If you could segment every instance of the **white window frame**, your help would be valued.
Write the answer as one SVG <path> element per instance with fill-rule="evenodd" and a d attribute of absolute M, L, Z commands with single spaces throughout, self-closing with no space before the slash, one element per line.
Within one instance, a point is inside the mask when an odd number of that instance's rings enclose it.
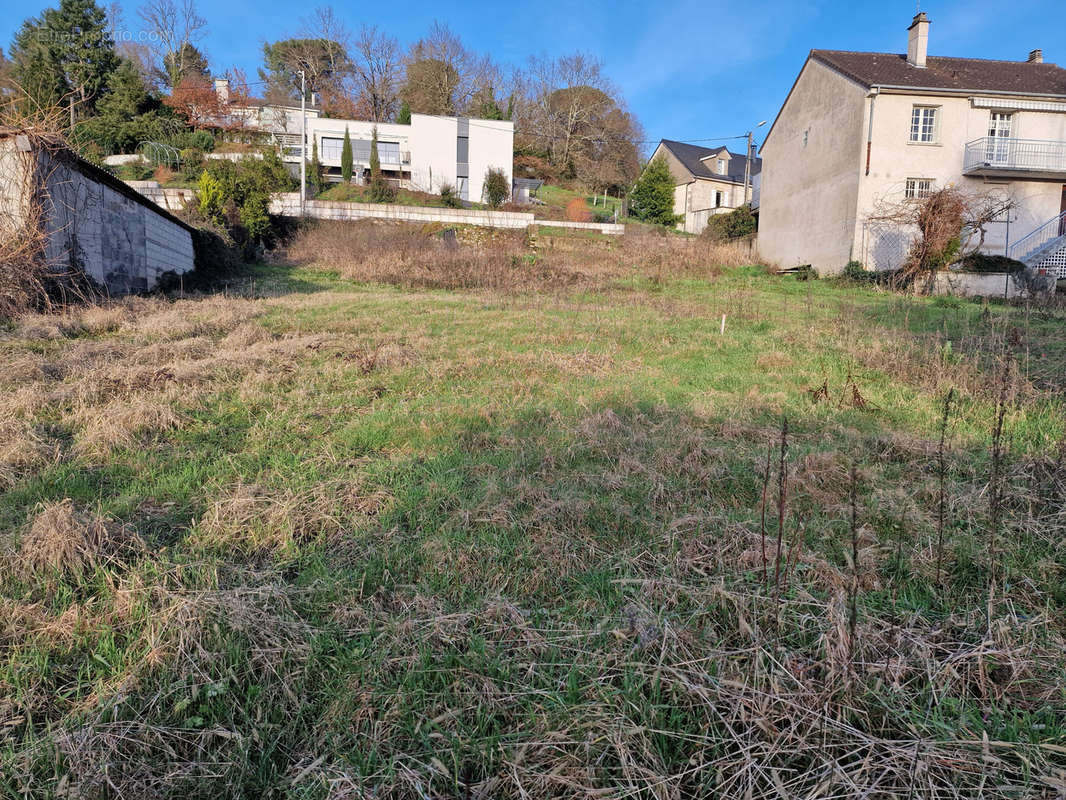
<path fill-rule="evenodd" d="M 1005 164 L 1009 162 L 1011 147 L 1011 138 L 1014 134 L 1014 113 L 1010 111 L 992 110 L 989 116 L 988 134 L 986 141 L 986 161 L 995 164 Z"/>
<path fill-rule="evenodd" d="M 904 197 L 909 200 L 918 200 L 927 198 L 936 191 L 936 179 L 927 177 L 913 177 L 906 179 L 905 184 Z"/>
<path fill-rule="evenodd" d="M 938 144 L 940 140 L 940 121 L 942 107 L 916 104 L 912 106 L 912 112 L 909 131 L 909 142 L 913 144 L 930 145 Z M 928 119 L 930 124 L 926 124 Z"/>
<path fill-rule="evenodd" d="M 726 161 L 723 157 L 722 158 L 717 159 L 717 163 L 718 175 L 726 175 Z"/>

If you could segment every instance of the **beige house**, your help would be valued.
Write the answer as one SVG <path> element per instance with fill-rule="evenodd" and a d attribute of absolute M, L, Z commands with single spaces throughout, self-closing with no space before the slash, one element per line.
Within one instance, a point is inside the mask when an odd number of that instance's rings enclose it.
<path fill-rule="evenodd" d="M 746 202 L 745 192 L 746 156 L 730 152 L 726 147 L 709 148 L 665 139 L 660 141 L 652 155 L 651 160 L 661 157 L 665 159 L 675 180 L 674 212 L 683 218 L 677 229 L 692 233 L 703 232 L 711 215 L 729 212 Z M 754 157 L 748 179 L 753 180 L 758 176 L 761 160 Z"/>
<path fill-rule="evenodd" d="M 1066 70 L 1044 61 L 1041 50 L 1033 50 L 1024 62 L 926 56 L 931 22 L 920 12 L 909 27 L 906 54 L 812 50 L 763 143 L 759 243 L 761 255 L 783 267 L 809 263 L 821 274 L 839 273 L 850 260 L 860 261 L 869 269 L 894 269 L 905 257 L 912 233 L 879 221 L 886 204 L 924 196 L 940 187 L 957 186 L 971 193 L 990 193 L 1012 198 L 1016 205 L 1010 216 L 990 226 L 983 250 L 1011 256 L 1040 271 L 1066 277 L 1066 99 Z"/>

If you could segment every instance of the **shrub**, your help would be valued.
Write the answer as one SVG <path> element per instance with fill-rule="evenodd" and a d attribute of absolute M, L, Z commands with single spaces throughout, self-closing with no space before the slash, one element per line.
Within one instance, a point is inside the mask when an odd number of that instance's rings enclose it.
<path fill-rule="evenodd" d="M 957 263 L 962 270 L 981 273 L 1014 273 L 1024 271 L 1026 267 L 1025 263 L 1000 255 L 993 255 L 981 253 L 972 253 Z"/>
<path fill-rule="evenodd" d="M 678 222 L 679 216 L 674 213 L 674 179 L 665 160 L 660 157 L 648 164 L 630 194 L 630 213 L 640 220 L 671 227 Z"/>
<path fill-rule="evenodd" d="M 170 143 L 179 149 L 193 149 L 205 152 L 212 152 L 215 148 L 215 141 L 214 137 L 210 132 L 201 130 L 202 131 L 189 131 L 173 139 Z"/>
<path fill-rule="evenodd" d="M 745 204 L 734 209 L 728 213 L 711 216 L 704 231 L 705 235 L 717 241 L 724 241 L 749 236 L 755 233 L 757 228 L 756 219 L 749 204 Z"/>
<path fill-rule="evenodd" d="M 856 260 L 851 260 L 846 264 L 842 274 L 842 277 L 850 281 L 859 282 L 871 282 L 873 273 L 865 269 L 864 265 L 860 262 Z"/>
<path fill-rule="evenodd" d="M 440 197 L 442 205 L 449 208 L 462 208 L 462 203 L 461 199 L 456 192 L 454 187 L 449 183 L 442 183 L 440 189 Z"/>
<path fill-rule="evenodd" d="M 489 168 L 485 174 L 483 190 L 485 198 L 489 206 L 493 208 L 498 208 L 510 195 L 511 186 L 506 173 L 500 168 Z"/>
<path fill-rule="evenodd" d="M 276 153 L 268 153 L 261 159 L 246 158 L 236 162 L 224 161 L 212 161 L 207 163 L 198 183 L 200 211 L 206 219 L 217 225 L 225 226 L 234 240 L 248 252 L 249 246 L 263 241 L 270 229 L 269 200 L 272 193 L 289 189 L 294 182 Z"/>
<path fill-rule="evenodd" d="M 185 181 L 194 182 L 198 180 L 199 176 L 203 170 L 205 160 L 203 151 L 195 148 L 187 148 L 181 151 L 181 173 L 182 177 Z"/>
<path fill-rule="evenodd" d="M 584 222 L 591 221 L 592 217 L 592 213 L 588 208 L 586 201 L 583 197 L 578 197 L 569 201 L 566 208 L 566 220 L 574 222 Z"/>

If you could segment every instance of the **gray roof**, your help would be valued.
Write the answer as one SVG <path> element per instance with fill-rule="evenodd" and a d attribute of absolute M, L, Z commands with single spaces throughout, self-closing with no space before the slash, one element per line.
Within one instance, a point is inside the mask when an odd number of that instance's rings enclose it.
<path fill-rule="evenodd" d="M 809 52 L 811 58 L 827 65 L 868 88 L 875 86 L 938 89 L 949 91 L 1002 92 L 1026 95 L 1066 95 L 1066 70 L 1054 64 L 1023 61 L 1004 61 L 968 58 L 928 57 L 925 69 L 908 65 L 906 54 L 821 50 L 816 49 Z"/>
<path fill-rule="evenodd" d="M 694 178 L 713 179 L 743 184 L 744 179 L 746 156 L 728 150 L 722 146 L 710 148 L 676 141 L 663 139 L 659 144 L 671 153 Z M 713 171 L 703 159 L 718 154 L 724 150 L 731 156 L 727 162 L 728 175 L 720 175 Z M 761 171 L 761 158 L 756 157 L 752 161 L 752 177 Z"/>

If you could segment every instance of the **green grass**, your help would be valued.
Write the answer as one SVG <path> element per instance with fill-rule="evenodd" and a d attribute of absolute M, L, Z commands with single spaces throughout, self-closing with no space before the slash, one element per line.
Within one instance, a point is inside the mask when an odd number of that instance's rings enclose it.
<path fill-rule="evenodd" d="M 1065 767 L 1063 475 L 1054 459 L 1064 433 L 1062 312 L 906 297 L 840 285 L 771 277 L 755 266 L 708 279 L 631 277 L 596 291 L 535 293 L 432 291 L 350 283 L 319 271 L 260 267 L 245 297 L 124 305 L 103 321 L 88 318 L 44 339 L 25 321 L 0 338 L 13 431 L 45 442 L 42 458 L 15 464 L 0 502 L 0 526 L 13 534 L 0 585 L 0 790 L 13 796 L 56 796 L 72 787 L 90 796 L 274 797 L 393 796 L 705 795 L 806 796 L 820 781 L 839 794 L 850 786 L 924 797 L 950 786 L 968 796 L 1034 796 Z M 84 519 L 105 518 L 114 541 L 134 536 L 141 548 L 95 543 L 81 575 L 66 561 L 30 570 L 19 544 L 39 510 L 69 498 Z M 782 417 L 789 418 L 787 546 L 803 542 L 779 594 L 761 582 L 760 503 L 767 446 L 777 447 Z M 1003 525 L 990 552 L 987 486 L 1003 339 L 1017 368 L 1007 423 Z M 165 430 L 134 426 L 102 453 L 84 450 L 87 420 L 147 402 L 166 403 L 180 418 Z M 950 421 L 944 589 L 936 588 L 936 452 L 942 396 L 951 387 L 959 393 Z M 857 465 L 858 569 L 851 564 L 850 468 Z M 856 640 L 847 635 L 852 580 L 858 580 Z M 774 551 L 774 477 L 770 486 L 770 549 Z M 844 394 L 849 374 L 866 404 Z M 811 400 L 824 380 L 830 400 Z"/>
<path fill-rule="evenodd" d="M 553 185 L 543 185 L 537 191 L 535 196 L 549 208 L 565 211 L 569 203 L 576 198 L 584 198 L 588 209 L 590 213 L 613 215 L 621 206 L 621 199 L 608 196 L 604 205 L 603 195 L 595 196 Z"/>

